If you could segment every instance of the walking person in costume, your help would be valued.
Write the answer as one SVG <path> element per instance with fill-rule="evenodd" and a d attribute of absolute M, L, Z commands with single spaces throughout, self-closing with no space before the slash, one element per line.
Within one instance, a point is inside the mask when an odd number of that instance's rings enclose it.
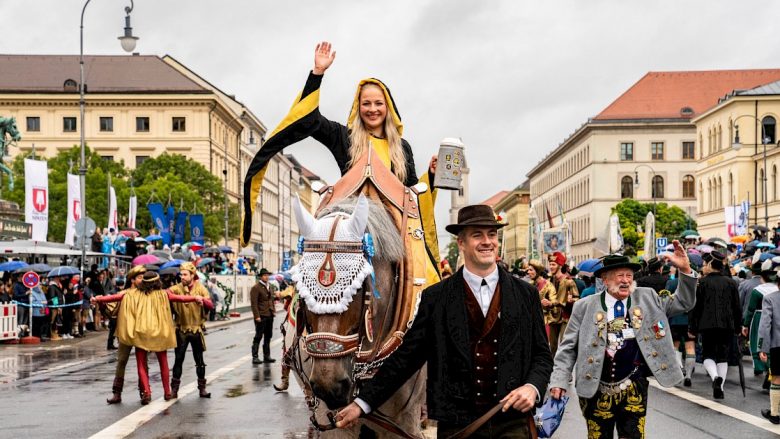
<path fill-rule="evenodd" d="M 293 339 L 296 334 L 298 303 L 299 296 L 291 279 L 284 279 L 289 282 L 287 287 L 279 293 L 279 297 L 283 302 L 286 317 L 280 326 L 280 330 L 283 336 L 282 347 L 283 356 L 281 381 L 280 385 L 273 384 L 274 389 L 278 392 L 285 392 L 289 387 L 289 377 L 291 366 L 289 363 L 288 349 L 291 347 Z"/>
<path fill-rule="evenodd" d="M 213 309 L 213 305 L 209 292 L 198 279 L 197 270 L 194 264 L 190 262 L 185 262 L 180 265 L 180 274 L 181 282 L 171 287 L 169 291 L 178 296 L 202 297 L 200 303 L 173 303 L 172 307 L 175 316 L 176 338 L 175 360 L 171 382 L 171 394 L 172 398 L 178 398 L 178 392 L 181 382 L 182 368 L 188 345 L 192 346 L 192 352 L 195 363 L 199 396 L 203 398 L 210 398 L 210 394 L 206 390 L 206 380 L 205 371 L 206 365 L 203 358 L 203 353 L 206 349 L 204 333 L 207 311 Z"/>
<path fill-rule="evenodd" d="M 576 366 L 576 390 L 587 426 L 589 439 L 612 438 L 616 427 L 620 438 L 644 438 L 649 376 L 653 374 L 660 385 L 667 387 L 676 385 L 684 379 L 677 362 L 671 336 L 668 332 L 668 316 L 687 312 L 694 306 L 697 276 L 690 267 L 687 254 L 679 242 L 674 240 L 674 253 L 668 258 L 681 274 L 677 294 L 661 297 L 653 289 L 636 287 L 633 276 L 641 266 L 620 255 L 609 255 L 603 259 L 603 266 L 594 273 L 603 279 L 605 290 L 576 302 L 564 337 L 556 355 L 550 386 L 551 397 L 557 399 L 564 395 Z"/>
<path fill-rule="evenodd" d="M 497 221 L 491 207 L 483 205 L 464 206 L 458 213 L 458 223 L 446 226 L 447 231 L 458 236 L 457 242 L 465 264 L 454 275 L 424 290 L 418 312 L 400 347 L 381 365 L 373 379 L 365 383 L 355 400 L 336 416 L 338 428 L 349 428 L 357 423 L 359 417 L 382 405 L 417 371 L 427 362 L 427 397 L 428 417 L 438 421 L 438 437 L 447 437 L 460 430 L 500 403 L 502 410 L 477 429 L 471 437 L 531 438 L 533 425 L 532 410 L 546 389 L 552 367 L 552 360 L 546 339 L 539 295 L 529 284 L 513 276 L 496 264 L 498 248 L 498 230 L 505 225 Z"/>
<path fill-rule="evenodd" d="M 551 277 L 550 282 L 554 287 L 553 294 L 547 294 L 542 301 L 542 305 L 546 311 L 547 316 L 546 323 L 549 328 L 549 342 L 552 355 L 555 356 L 560 341 L 563 337 L 568 320 L 567 307 L 574 303 L 578 299 L 579 295 L 576 285 L 568 276 L 565 271 L 566 261 L 566 256 L 561 252 L 555 252 L 548 256 L 548 263 Z"/>
<path fill-rule="evenodd" d="M 426 261 L 426 283 L 431 284 L 439 280 L 437 265 L 439 258 L 438 243 L 433 208 L 437 192 L 431 187 L 436 166 L 436 159 L 432 159 L 427 172 L 418 179 L 411 145 L 402 137 L 404 126 L 399 112 L 387 86 L 376 78 L 365 79 L 360 82 L 345 126 L 324 117 L 319 110 L 320 87 L 325 73 L 335 60 L 336 53 L 329 42 L 323 42 L 315 48 L 314 65 L 301 92 L 287 116 L 272 133 L 249 165 L 244 186 L 244 212 L 242 234 L 242 244 L 247 245 L 252 228 L 252 218 L 267 166 L 273 156 L 287 147 L 310 136 L 330 150 L 343 176 L 360 159 L 370 151 L 408 188 L 422 181 L 428 185 L 428 189 L 419 194 L 419 207 L 428 257 Z"/>
<path fill-rule="evenodd" d="M 702 269 L 703 277 L 699 280 L 696 296 L 696 304 L 693 310 L 689 315 L 689 331 L 692 335 L 701 334 L 703 365 L 712 379 L 713 399 L 724 399 L 723 389 L 728 369 L 728 355 L 732 342 L 741 329 L 741 309 L 737 284 L 730 277 L 723 274 L 723 269 L 726 259 L 724 255 L 716 250 L 704 255 L 705 264 Z"/>
<path fill-rule="evenodd" d="M 270 289 L 268 282 L 271 273 L 263 267 L 258 276 L 258 282 L 254 285 L 250 291 L 250 301 L 255 323 L 255 335 L 253 339 L 252 351 L 253 364 L 272 363 L 277 360 L 271 358 L 270 349 L 270 344 L 272 336 L 274 312 L 274 296 Z M 258 358 L 259 344 L 263 340 L 263 355 L 264 357 L 262 361 Z"/>
<path fill-rule="evenodd" d="M 166 350 L 176 348 L 176 341 L 171 312 L 170 302 L 197 302 L 202 305 L 203 299 L 198 296 L 178 296 L 162 289 L 159 276 L 156 272 L 147 271 L 144 275 L 139 289 L 130 289 L 127 293 L 95 298 L 94 303 L 105 303 L 121 301 L 120 312 L 121 319 L 118 324 L 117 335 L 121 343 L 136 347 L 136 360 L 139 378 L 139 384 L 142 389 L 141 402 L 144 406 L 150 402 L 152 395 L 148 377 L 147 352 L 155 352 L 160 368 L 165 400 L 171 400 L 169 371 Z"/>
<path fill-rule="evenodd" d="M 767 388 L 769 383 L 768 374 L 768 365 L 760 360 L 759 356 L 758 341 L 758 328 L 762 312 L 763 298 L 767 295 L 778 290 L 778 286 L 773 282 L 775 277 L 776 273 L 773 269 L 775 264 L 772 259 L 768 259 L 762 262 L 761 271 L 762 283 L 752 290 L 749 295 L 747 308 L 743 315 L 742 330 L 742 335 L 748 338 L 750 351 L 752 355 L 753 361 L 754 375 L 766 374 L 763 387 Z"/>
<path fill-rule="evenodd" d="M 772 377 L 769 391 L 770 401 L 770 409 L 762 409 L 761 414 L 774 424 L 780 424 L 780 291 L 776 291 L 763 296 L 762 309 L 758 332 L 758 339 L 759 359 L 763 362 L 769 364 L 769 371 Z M 777 276 L 778 281 L 780 285 L 780 276 Z"/>

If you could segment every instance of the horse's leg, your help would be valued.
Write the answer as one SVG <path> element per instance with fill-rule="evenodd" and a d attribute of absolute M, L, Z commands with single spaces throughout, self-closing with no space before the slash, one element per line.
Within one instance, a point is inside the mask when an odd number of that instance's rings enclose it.
<path fill-rule="evenodd" d="M 390 418 L 407 433 L 422 437 L 422 432 L 420 426 L 420 419 L 424 392 L 426 391 L 426 371 L 424 366 L 421 370 L 416 373 L 384 404 L 380 407 L 380 411 L 385 415 Z M 369 423 L 372 429 L 377 432 L 377 438 L 396 438 L 397 436 L 379 427 Z"/>

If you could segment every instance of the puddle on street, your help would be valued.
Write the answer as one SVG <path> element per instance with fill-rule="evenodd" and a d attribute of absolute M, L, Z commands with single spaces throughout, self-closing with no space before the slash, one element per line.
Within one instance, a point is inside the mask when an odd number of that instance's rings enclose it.
<path fill-rule="evenodd" d="M 245 391 L 243 385 L 237 385 L 233 387 L 232 387 L 226 392 L 226 396 L 231 398 L 238 397 L 239 397 L 248 393 L 249 392 Z"/>

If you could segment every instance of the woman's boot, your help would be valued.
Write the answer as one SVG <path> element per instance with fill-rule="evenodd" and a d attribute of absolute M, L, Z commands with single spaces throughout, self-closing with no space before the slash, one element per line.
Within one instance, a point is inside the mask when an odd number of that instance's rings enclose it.
<path fill-rule="evenodd" d="M 205 377 L 205 365 L 200 366 L 196 366 L 196 374 L 198 378 L 197 382 L 199 391 L 199 397 L 204 398 L 210 398 L 211 394 L 208 392 L 206 392 L 206 385 L 207 381 Z"/>
<path fill-rule="evenodd" d="M 172 378 L 170 388 L 171 386 L 171 398 L 174 399 L 178 398 L 178 391 L 180 386 L 181 380 L 176 378 Z"/>
<path fill-rule="evenodd" d="M 107 404 L 114 404 L 121 403 L 121 395 L 123 388 L 123 383 L 124 379 L 121 377 L 115 377 L 112 388 L 113 395 L 111 399 L 107 399 Z"/>

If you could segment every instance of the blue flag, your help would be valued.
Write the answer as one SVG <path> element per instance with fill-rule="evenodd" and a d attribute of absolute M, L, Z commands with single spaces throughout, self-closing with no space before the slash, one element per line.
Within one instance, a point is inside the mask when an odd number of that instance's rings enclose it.
<path fill-rule="evenodd" d="M 187 212 L 181 211 L 177 214 L 175 223 L 174 234 L 174 244 L 184 244 L 184 233 L 186 222 L 187 216 Z"/>
<path fill-rule="evenodd" d="M 152 222 L 157 229 L 159 233 L 163 238 L 163 242 L 166 243 L 170 241 L 170 235 L 169 224 L 165 215 L 164 210 L 162 204 L 158 203 L 149 203 L 147 206 L 151 216 Z"/>
<path fill-rule="evenodd" d="M 166 210 L 165 217 L 168 228 L 168 233 L 167 238 L 163 235 L 164 244 L 171 245 L 173 240 L 173 236 L 175 232 L 175 224 L 176 218 L 175 211 L 172 205 L 169 204 Z"/>
<path fill-rule="evenodd" d="M 193 214 L 189 217 L 191 232 L 191 241 L 198 243 L 202 245 L 205 243 L 204 224 L 204 219 L 202 214 Z"/>

